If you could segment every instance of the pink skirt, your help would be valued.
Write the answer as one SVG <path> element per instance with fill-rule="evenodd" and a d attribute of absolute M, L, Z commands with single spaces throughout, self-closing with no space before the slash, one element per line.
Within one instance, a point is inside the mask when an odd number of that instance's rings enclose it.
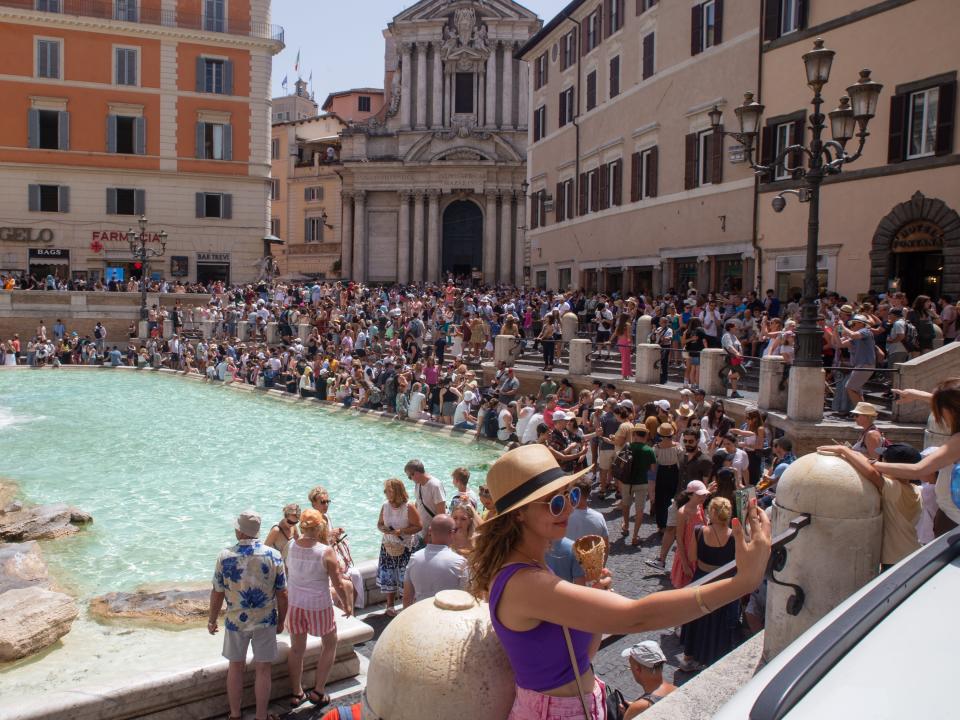
<path fill-rule="evenodd" d="M 535 691 L 517 687 L 515 701 L 507 720 L 584 720 L 584 712 L 580 699 L 576 697 L 554 697 Z M 596 678 L 591 696 L 587 701 L 587 705 L 591 712 L 588 720 L 606 720 L 606 708 L 604 702 L 604 683 Z"/>
<path fill-rule="evenodd" d="M 336 629 L 334 611 L 332 607 L 312 610 L 308 610 L 290 605 L 287 618 L 287 623 L 290 634 L 306 634 L 317 637 L 325 636 Z"/>

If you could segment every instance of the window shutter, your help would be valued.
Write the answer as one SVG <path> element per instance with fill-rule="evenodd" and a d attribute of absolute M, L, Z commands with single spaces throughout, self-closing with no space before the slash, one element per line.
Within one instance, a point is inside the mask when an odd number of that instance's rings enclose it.
<path fill-rule="evenodd" d="M 541 84 L 543 85 L 547 84 L 548 80 L 549 72 L 549 52 L 545 52 L 543 56 L 543 71 L 541 80 Z"/>
<path fill-rule="evenodd" d="M 715 0 L 714 9 L 715 24 L 714 39 L 714 45 L 719 45 L 722 41 L 723 8 L 723 0 Z"/>
<path fill-rule="evenodd" d="M 206 64 L 203 56 L 198 56 L 196 60 L 196 83 L 195 90 L 199 93 L 205 92 L 205 76 Z"/>
<path fill-rule="evenodd" d="M 688 190 L 696 187 L 697 175 L 697 148 L 698 142 L 697 133 L 690 133 L 685 136 L 685 166 L 684 187 Z"/>
<path fill-rule="evenodd" d="M 581 173 L 579 177 L 578 186 L 578 213 L 581 217 L 587 213 L 587 173 Z"/>
<path fill-rule="evenodd" d="M 310 219 L 305 217 L 304 224 L 304 242 L 310 242 L 312 238 L 310 236 Z"/>
<path fill-rule="evenodd" d="M 596 97 L 597 95 L 597 81 L 596 70 L 587 75 L 587 109 L 590 110 L 596 107 L 597 101 Z"/>
<path fill-rule="evenodd" d="M 603 7 L 605 16 L 604 21 L 604 33 L 603 37 L 606 38 L 612 34 L 613 30 L 611 23 L 612 19 L 612 0 L 604 0 Z"/>
<path fill-rule="evenodd" d="M 134 211 L 136 215 L 146 215 L 145 200 L 145 190 L 141 189 L 136 189 L 134 197 Z"/>
<path fill-rule="evenodd" d="M 701 46 L 703 28 L 702 25 L 702 7 L 698 4 L 691 7 L 691 55 L 699 54 L 702 50 L 702 44 Z"/>
<path fill-rule="evenodd" d="M 723 126 L 721 125 L 712 133 L 710 145 L 712 153 L 712 164 L 711 183 L 718 184 L 722 182 L 723 174 L 724 149 L 723 137 Z"/>
<path fill-rule="evenodd" d="M 60 111 L 58 114 L 58 150 L 70 150 L 69 139 L 69 111 Z"/>
<path fill-rule="evenodd" d="M 797 0 L 798 6 L 798 30 L 807 29 L 809 8 L 809 0 Z"/>
<path fill-rule="evenodd" d="M 33 148 L 39 148 L 39 110 L 35 109 L 30 109 L 28 112 L 28 147 Z"/>
<path fill-rule="evenodd" d="M 28 187 L 28 210 L 32 212 L 38 212 L 40 209 L 40 188 L 39 184 L 30 184 Z"/>
<path fill-rule="evenodd" d="M 229 60 L 225 61 L 223 66 L 224 70 L 224 78 L 223 82 L 224 94 L 233 96 L 234 92 L 234 65 L 233 61 Z"/>
<path fill-rule="evenodd" d="M 773 163 L 775 152 L 776 139 L 775 128 L 768 122 L 761 128 L 760 143 L 760 147 L 758 148 L 759 164 L 769 166 Z M 772 170 L 771 173 L 765 174 L 762 179 L 764 181 L 771 181 L 773 172 Z"/>
<path fill-rule="evenodd" d="M 48 44 L 44 41 L 37 41 L 37 73 L 38 77 L 48 77 L 49 75 L 48 55 L 47 50 Z"/>
<path fill-rule="evenodd" d="M 936 139 L 935 140 L 935 155 L 941 155 L 950 154 L 953 150 L 953 139 L 955 123 L 955 113 L 957 80 L 939 85 Z"/>
<path fill-rule="evenodd" d="M 113 215 L 117 214 L 117 189 L 108 187 L 106 190 L 106 214 Z"/>
<path fill-rule="evenodd" d="M 539 197 L 539 192 L 531 193 L 530 216 L 530 225 L 531 229 L 535 229 L 539 227 L 539 213 L 538 209 Z"/>
<path fill-rule="evenodd" d="M 196 218 L 205 218 L 205 193 L 199 192 L 195 194 L 196 212 Z"/>
<path fill-rule="evenodd" d="M 145 122 L 146 122 L 144 117 L 137 117 L 134 121 L 134 152 L 141 155 L 145 154 L 146 136 Z"/>
<path fill-rule="evenodd" d="M 555 215 L 556 222 L 559 222 L 563 220 L 565 216 L 564 189 L 564 184 L 559 181 L 556 185 L 556 191 L 554 203 Z"/>
<path fill-rule="evenodd" d="M 117 137 L 117 117 L 111 114 L 106 117 L 107 124 L 106 131 L 106 149 L 108 153 L 116 153 Z"/>
<path fill-rule="evenodd" d="M 643 80 L 653 75 L 654 70 L 654 53 L 655 33 L 651 32 L 643 38 L 642 72 Z"/>
<path fill-rule="evenodd" d="M 581 33 L 580 52 L 581 56 L 585 56 L 588 51 L 589 28 L 590 16 L 581 22 Z"/>
<path fill-rule="evenodd" d="M 567 123 L 566 113 L 565 92 L 561 92 L 558 97 L 559 97 L 558 115 L 558 127 L 562 127 Z"/>
<path fill-rule="evenodd" d="M 600 172 L 599 193 L 599 209 L 603 210 L 610 207 L 610 190 L 609 186 L 610 172 L 610 164 L 600 165 L 599 174 Z"/>
<path fill-rule="evenodd" d="M 201 159 L 205 157 L 205 149 L 204 145 L 205 133 L 205 122 L 198 122 L 196 126 L 196 157 Z"/>
<path fill-rule="evenodd" d="M 49 59 L 49 65 L 50 77 L 58 78 L 62 77 L 62 73 L 60 71 L 60 42 L 50 42 L 48 45 L 50 54 Z"/>
<path fill-rule="evenodd" d="M 630 202 L 636 202 L 640 200 L 640 178 L 642 163 L 642 158 L 641 153 L 636 152 L 631 155 L 631 172 L 630 195 Z"/>
<path fill-rule="evenodd" d="M 804 141 L 805 121 L 805 113 L 801 112 L 793 123 L 790 141 L 792 145 L 802 145 Z M 790 165 L 797 168 L 792 174 L 794 178 L 800 178 L 800 173 L 799 167 L 803 162 L 805 157 L 803 151 L 796 151 L 791 154 Z"/>
<path fill-rule="evenodd" d="M 223 127 L 223 160 L 233 160 L 232 147 L 232 124 L 225 124 Z"/>
<path fill-rule="evenodd" d="M 765 0 L 764 15 L 764 40 L 769 41 L 776 39 L 780 36 L 781 18 L 781 6 L 782 0 Z"/>
<path fill-rule="evenodd" d="M 597 13 L 596 42 L 596 46 L 598 47 L 603 37 L 603 31 L 605 19 L 604 15 L 605 15 L 602 5 L 597 7 L 596 13 Z"/>
<path fill-rule="evenodd" d="M 658 192 L 658 146 L 655 146 L 650 149 L 647 165 L 647 175 L 646 179 L 647 193 L 648 197 L 656 197 Z"/>
<path fill-rule="evenodd" d="M 224 193 L 221 197 L 221 219 L 232 219 L 232 194 Z"/>
<path fill-rule="evenodd" d="M 137 76 L 137 62 L 139 51 L 131 50 L 126 51 L 127 69 L 127 82 L 134 85 L 139 85 L 139 79 Z"/>
<path fill-rule="evenodd" d="M 888 156 L 888 163 L 902 162 L 905 158 L 905 135 L 904 131 L 906 122 L 907 95 L 893 95 L 891 99 L 889 127 Z"/>
<path fill-rule="evenodd" d="M 622 160 L 617 160 L 612 165 L 612 179 L 613 183 L 612 194 L 612 206 L 622 206 L 622 169 L 623 165 Z"/>
<path fill-rule="evenodd" d="M 594 211 L 600 207 L 600 194 L 601 176 L 600 169 L 595 169 L 588 174 L 592 177 L 592 181 L 590 184 L 590 208 Z"/>
<path fill-rule="evenodd" d="M 59 203 L 58 212 L 65 213 L 69 213 L 70 208 L 69 193 L 70 188 L 67 186 L 59 186 Z"/>
<path fill-rule="evenodd" d="M 619 56 L 616 56 L 610 60 L 609 94 L 611 98 L 619 95 Z"/>

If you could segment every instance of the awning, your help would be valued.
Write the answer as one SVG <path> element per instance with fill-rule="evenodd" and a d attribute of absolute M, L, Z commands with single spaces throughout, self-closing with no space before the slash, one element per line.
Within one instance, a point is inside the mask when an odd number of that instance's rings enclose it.
<path fill-rule="evenodd" d="M 285 244 L 285 241 L 276 236 L 271 234 L 264 237 L 263 241 L 270 244 Z"/>

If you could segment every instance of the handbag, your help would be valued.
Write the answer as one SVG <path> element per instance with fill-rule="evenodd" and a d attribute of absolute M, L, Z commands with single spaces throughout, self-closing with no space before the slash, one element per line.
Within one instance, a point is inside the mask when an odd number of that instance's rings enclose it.
<path fill-rule="evenodd" d="M 619 690 L 605 687 L 603 701 L 605 708 L 604 720 L 623 720 L 626 709 L 628 705 L 623 695 Z M 592 717 L 584 694 L 579 670 L 575 655 L 569 630 L 566 626 L 561 626 L 563 632 L 575 678 L 582 709 L 586 720 L 591 720 Z"/>
<path fill-rule="evenodd" d="M 615 480 L 623 482 L 627 481 L 631 476 L 633 460 L 633 455 L 628 445 L 618 452 L 613 459 L 611 467 L 611 472 Z"/>

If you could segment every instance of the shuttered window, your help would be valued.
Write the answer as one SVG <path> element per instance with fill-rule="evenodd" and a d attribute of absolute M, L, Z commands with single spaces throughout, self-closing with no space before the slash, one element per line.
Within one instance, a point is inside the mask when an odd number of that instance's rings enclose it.
<path fill-rule="evenodd" d="M 274 201 L 280 200 L 280 180 L 276 178 L 272 178 L 270 181 L 270 186 L 271 190 L 270 195 L 270 199 Z"/>
<path fill-rule="evenodd" d="M 146 214 L 145 201 L 145 190 L 129 188 L 106 188 L 106 214 L 138 216 Z"/>
<path fill-rule="evenodd" d="M 597 47 L 602 39 L 602 10 L 599 5 L 596 10 L 589 15 L 581 24 L 582 31 L 581 54 L 585 55 Z"/>
<path fill-rule="evenodd" d="M 533 141 L 536 142 L 543 138 L 546 133 L 546 106 L 540 106 L 534 111 L 533 124 Z"/>
<path fill-rule="evenodd" d="M 586 108 L 589 111 L 596 107 L 597 101 L 597 79 L 596 70 L 587 75 Z"/>
<path fill-rule="evenodd" d="M 763 26 L 765 41 L 774 40 L 778 38 L 806 28 L 808 15 L 809 0 L 764 0 L 764 21 Z"/>
<path fill-rule="evenodd" d="M 610 59 L 609 68 L 609 93 L 610 99 L 620 94 L 620 56 L 616 56 Z"/>
<path fill-rule="evenodd" d="M 305 187 L 304 198 L 306 202 L 323 200 L 324 196 L 324 188 L 321 186 L 311 186 L 306 188 Z"/>
<path fill-rule="evenodd" d="M 52 110 L 30 109 L 28 113 L 28 141 L 27 146 L 31 148 L 59 150 L 69 150 L 69 112 Z"/>
<path fill-rule="evenodd" d="M 138 85 L 138 50 L 135 48 L 118 48 L 115 48 L 115 81 L 117 85 L 121 85 L 134 86 Z"/>
<path fill-rule="evenodd" d="M 932 156 L 947 155 L 953 153 L 953 140 L 955 124 L 957 83 L 955 72 L 927 80 L 912 83 L 897 88 L 897 92 L 891 99 L 888 162 L 892 163 Z"/>
<path fill-rule="evenodd" d="M 642 77 L 644 80 L 650 77 L 654 74 L 655 33 L 652 32 L 644 36 L 642 43 Z"/>
<path fill-rule="evenodd" d="M 197 60 L 196 79 L 196 92 L 230 95 L 234 95 L 234 66 L 232 61 L 222 59 L 199 56 Z"/>
<path fill-rule="evenodd" d="M 602 176 L 599 168 L 587 173 L 588 191 L 588 199 L 589 201 L 588 212 L 597 212 L 600 210 L 601 188 L 600 188 Z"/>
<path fill-rule="evenodd" d="M 198 122 L 197 126 L 196 149 L 196 157 L 201 159 L 224 160 L 232 160 L 232 128 L 231 124 Z"/>
<path fill-rule="evenodd" d="M 324 238 L 324 226 L 323 219 L 319 217 L 310 217 L 305 219 L 305 242 L 323 242 Z"/>
<path fill-rule="evenodd" d="M 631 156 L 631 186 L 630 195 L 631 203 L 657 196 L 658 147 L 654 146 L 635 153 Z"/>
<path fill-rule="evenodd" d="M 565 70 L 575 64 L 576 52 L 576 30 L 567 33 L 561 41 L 561 51 L 560 55 L 561 63 L 561 70 Z"/>
<path fill-rule="evenodd" d="M 61 79 L 60 62 L 62 41 L 50 39 L 36 39 L 36 75 L 39 78 L 56 79 Z"/>
<path fill-rule="evenodd" d="M 559 113 L 558 126 L 562 127 L 571 122 L 575 118 L 574 109 L 574 88 L 572 87 L 565 90 L 559 94 Z"/>
<path fill-rule="evenodd" d="M 706 0 L 705 2 L 695 5 L 691 9 L 691 54 L 695 55 L 722 42 L 723 0 Z"/>
<path fill-rule="evenodd" d="M 636 0 L 636 14 L 639 15 L 654 7 L 657 3 L 657 0 Z"/>
<path fill-rule="evenodd" d="M 28 188 L 28 209 L 32 212 L 56 212 L 65 213 L 69 212 L 69 186 L 30 184 Z"/>
<path fill-rule="evenodd" d="M 685 189 L 691 189 L 709 184 L 717 184 L 722 182 L 723 156 L 722 126 L 719 132 L 708 130 L 687 134 L 685 141 Z"/>
<path fill-rule="evenodd" d="M 224 193 L 205 193 L 201 192 L 195 194 L 196 202 L 196 218 L 209 218 L 232 219 L 232 194 Z"/>
<path fill-rule="evenodd" d="M 204 30 L 215 32 L 226 32 L 227 27 L 226 12 L 226 0 L 204 0 Z"/>
<path fill-rule="evenodd" d="M 107 152 L 123 154 L 145 154 L 146 134 L 146 119 L 142 117 L 111 115 L 107 115 Z"/>
<path fill-rule="evenodd" d="M 534 89 L 537 90 L 544 86 L 548 81 L 548 53 L 545 52 L 536 58 L 534 65 Z"/>
<path fill-rule="evenodd" d="M 605 9 L 607 21 L 605 29 L 605 36 L 607 37 L 619 31 L 623 26 L 624 4 L 624 0 L 605 0 Z"/>

